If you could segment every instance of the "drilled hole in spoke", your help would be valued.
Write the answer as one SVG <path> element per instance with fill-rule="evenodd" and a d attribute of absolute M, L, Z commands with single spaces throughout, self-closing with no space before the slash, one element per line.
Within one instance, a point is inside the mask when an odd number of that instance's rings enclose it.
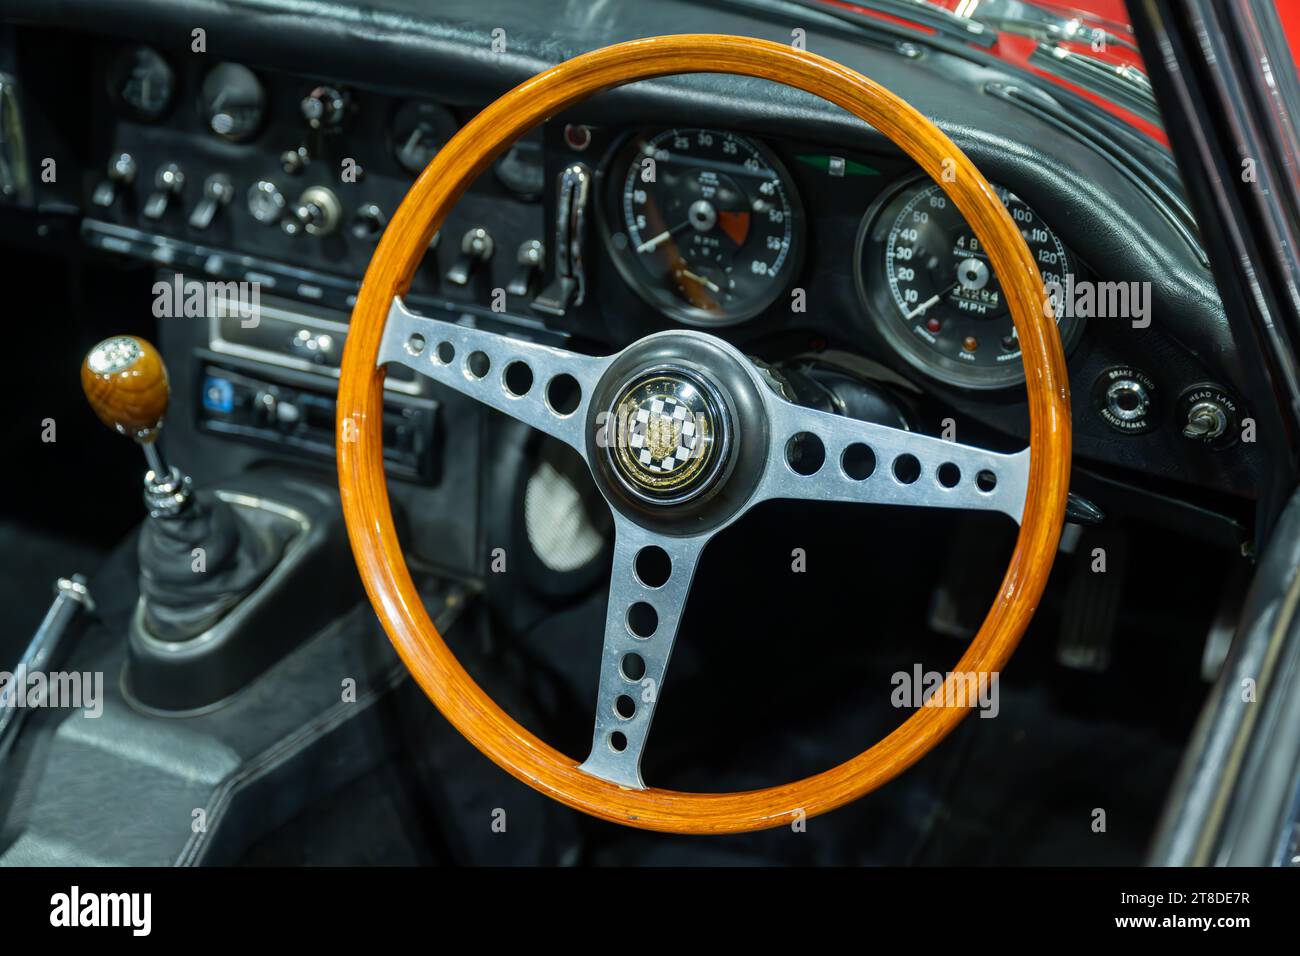
<path fill-rule="evenodd" d="M 576 411 L 580 403 L 582 394 L 580 385 L 573 376 L 563 373 L 553 377 L 547 385 L 546 396 L 547 403 L 552 412 L 561 416 L 567 416 Z"/>
<path fill-rule="evenodd" d="M 997 487 L 997 476 L 991 471 L 986 469 L 978 472 L 975 479 L 978 490 L 983 493 L 990 493 Z"/>
<path fill-rule="evenodd" d="M 873 474 L 876 466 L 876 458 L 872 449 L 867 445 L 860 443 L 853 443 L 846 448 L 841 457 L 841 466 L 846 476 L 856 481 L 865 480 Z"/>
<path fill-rule="evenodd" d="M 787 442 L 785 451 L 787 462 L 792 470 L 803 476 L 810 476 L 816 474 L 825 462 L 825 448 L 819 437 L 809 432 L 799 432 Z"/>
<path fill-rule="evenodd" d="M 617 697 L 614 703 L 614 710 L 616 715 L 622 719 L 630 719 L 636 714 L 636 705 L 634 700 L 631 696 L 623 694 Z"/>
<path fill-rule="evenodd" d="M 533 374 L 531 368 L 522 361 L 513 361 L 506 366 L 502 380 L 507 393 L 514 397 L 521 397 L 525 395 L 531 390 L 533 383 Z"/>
<path fill-rule="evenodd" d="M 620 663 L 620 669 L 623 677 L 628 681 L 637 682 L 645 675 L 646 669 L 644 659 L 637 653 L 628 653 L 623 656 Z"/>
<path fill-rule="evenodd" d="M 609 745 L 612 750 L 617 753 L 622 753 L 627 749 L 628 743 L 626 735 L 619 731 L 613 731 L 609 737 Z"/>
<path fill-rule="evenodd" d="M 917 458 L 910 454 L 902 454 L 895 459 L 893 465 L 893 472 L 896 479 L 902 484 L 912 484 L 920 477 L 921 467 Z"/>
<path fill-rule="evenodd" d="M 405 349 L 408 354 L 412 356 L 419 356 L 424 350 L 426 345 L 426 341 L 423 335 L 419 333 L 413 333 L 408 338 L 405 344 Z"/>
<path fill-rule="evenodd" d="M 635 560 L 635 572 L 638 579 L 645 587 L 655 588 L 662 587 L 668 580 L 671 575 L 672 567 L 671 559 L 664 549 L 657 546 L 652 545 L 641 549 Z"/>
<path fill-rule="evenodd" d="M 474 351 L 467 356 L 465 364 L 465 371 L 468 376 L 477 380 L 483 379 L 491 369 L 491 362 L 487 354 L 481 351 Z"/>
<path fill-rule="evenodd" d="M 959 468 L 956 464 L 949 462 L 945 462 L 938 467 L 936 474 L 937 480 L 944 488 L 954 488 L 961 481 L 961 472 Z"/>
<path fill-rule="evenodd" d="M 654 635 L 658 625 L 658 615 L 654 608 L 646 602 L 635 602 L 629 609 L 627 615 L 627 627 L 634 637 L 645 639 Z"/>
<path fill-rule="evenodd" d="M 433 358 L 435 362 L 444 365 L 450 365 L 454 360 L 456 352 L 454 346 L 449 341 L 444 341 L 439 343 L 434 351 Z"/>

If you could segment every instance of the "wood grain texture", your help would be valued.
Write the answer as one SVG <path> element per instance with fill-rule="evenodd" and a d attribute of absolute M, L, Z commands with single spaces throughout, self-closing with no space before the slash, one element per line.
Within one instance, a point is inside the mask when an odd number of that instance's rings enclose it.
<path fill-rule="evenodd" d="M 90 367 L 89 356 L 83 361 L 80 374 L 83 390 L 94 412 L 106 425 L 143 442 L 150 442 L 156 437 L 158 425 L 165 415 L 169 401 L 169 383 L 165 366 L 157 349 L 146 340 L 133 336 L 124 336 L 136 342 L 142 351 L 133 364 L 123 370 L 103 373 L 97 372 Z"/>
<path fill-rule="evenodd" d="M 631 41 L 574 58 L 525 82 L 478 114 L 438 154 L 412 187 L 377 247 L 355 306 L 343 361 L 338 404 L 338 466 L 341 494 L 354 555 L 371 602 L 402 659 L 436 706 L 467 739 L 509 773 L 548 796 L 598 818 L 649 829 L 685 833 L 729 833 L 785 825 L 799 812 L 809 817 L 840 807 L 891 780 L 938 744 L 968 712 L 964 707 L 922 707 L 876 745 L 839 766 L 795 782 L 756 791 L 726 794 L 624 789 L 578 771 L 577 761 L 551 748 L 504 713 L 467 674 L 437 632 L 421 603 L 398 545 L 381 463 L 382 371 L 374 367 L 390 302 L 406 290 L 432 235 L 469 184 L 526 130 L 596 92 L 639 79 L 702 72 L 749 75 L 784 83 L 823 97 L 879 129 L 918 163 L 949 195 L 985 247 L 1003 287 L 1023 350 L 1031 424 L 1031 461 L 1026 506 L 1014 554 L 986 620 L 953 671 L 999 672 L 1029 624 L 1047 580 L 1062 528 L 1070 467 L 1070 412 L 1065 358 L 1054 321 L 1044 308 L 1041 277 L 1019 231 L 992 188 L 969 160 L 931 122 L 892 93 L 852 70 L 814 54 L 762 40 L 730 36 L 680 35 Z M 861 704 L 878 707 L 889 691 L 883 688 Z"/>

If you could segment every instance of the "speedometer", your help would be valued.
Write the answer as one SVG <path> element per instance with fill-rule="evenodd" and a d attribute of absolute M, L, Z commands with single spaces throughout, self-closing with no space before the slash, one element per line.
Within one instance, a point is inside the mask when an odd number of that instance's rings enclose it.
<path fill-rule="evenodd" d="M 633 136 L 617 155 L 610 168 L 605 211 L 611 255 L 626 281 L 644 300 L 667 315 L 689 324 L 716 326 L 743 321 L 769 307 L 787 286 L 796 266 L 803 226 L 801 207 L 785 169 L 769 150 L 752 140 L 727 132 L 693 128 L 668 130 Z"/>
<path fill-rule="evenodd" d="M 857 267 L 860 293 L 886 339 L 912 364 L 939 380 L 970 388 L 991 388 L 1014 385 L 1024 381 L 1019 341 L 1003 292 L 983 246 L 938 184 L 926 180 L 910 182 L 866 215 L 859 237 Z M 1072 259 L 1060 240 L 1028 205 L 1003 187 L 994 187 L 1022 234 L 1041 273 L 1044 287 L 1067 288 L 1066 276 L 1072 271 Z M 1060 334 L 1068 346 L 1079 329 L 1077 319 L 1058 319 Z"/>

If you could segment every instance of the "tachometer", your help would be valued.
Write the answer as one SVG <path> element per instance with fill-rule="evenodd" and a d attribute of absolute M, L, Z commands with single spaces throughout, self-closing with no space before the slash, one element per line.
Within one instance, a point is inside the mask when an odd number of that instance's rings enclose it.
<path fill-rule="evenodd" d="M 911 183 L 889 197 L 865 217 L 859 237 L 857 267 L 860 293 L 887 340 L 914 366 L 942 381 L 970 388 L 992 388 L 1014 385 L 1024 380 L 1019 341 L 1000 286 L 981 243 L 939 185 L 925 180 Z M 1062 242 L 1027 204 L 1002 187 L 995 188 L 1030 249 L 1046 287 L 1050 282 L 1063 289 L 1073 264 Z M 1059 331 L 1068 346 L 1077 330 L 1078 319 L 1058 319 Z"/>
<path fill-rule="evenodd" d="M 761 144 L 731 133 L 704 129 L 676 129 L 634 136 L 619 153 L 611 167 L 605 214 L 613 257 L 625 279 L 646 302 L 684 323 L 717 326 L 743 321 L 766 309 L 784 291 L 794 273 L 803 229 L 802 211 L 789 177 L 777 158 Z"/>

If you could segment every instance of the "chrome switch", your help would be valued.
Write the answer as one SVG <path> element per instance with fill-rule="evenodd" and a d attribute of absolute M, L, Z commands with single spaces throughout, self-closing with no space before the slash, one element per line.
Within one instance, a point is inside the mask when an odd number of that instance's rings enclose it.
<path fill-rule="evenodd" d="M 192 212 L 189 222 L 192 227 L 199 230 L 205 230 L 210 226 L 217 212 L 231 201 L 235 192 L 230 178 L 219 172 L 208 177 L 204 184 L 202 199 Z"/>
<path fill-rule="evenodd" d="M 477 267 L 489 261 L 494 251 L 494 242 L 487 230 L 481 227 L 475 227 L 465 233 L 461 242 L 461 251 L 455 262 L 446 274 L 446 280 L 461 287 L 468 284 L 473 273 Z"/>
<path fill-rule="evenodd" d="M 143 210 L 143 215 L 147 218 L 157 220 L 164 215 L 172 198 L 180 195 L 184 186 L 185 176 L 181 168 L 176 163 L 169 163 L 159 168 L 155 176 L 155 191 L 148 199 Z"/>
<path fill-rule="evenodd" d="M 132 185 L 137 173 L 137 164 L 131 154 L 122 152 L 110 159 L 107 171 L 107 178 L 96 187 L 92 195 L 92 203 L 102 208 L 110 207 L 115 202 L 119 189 L 124 189 Z"/>

